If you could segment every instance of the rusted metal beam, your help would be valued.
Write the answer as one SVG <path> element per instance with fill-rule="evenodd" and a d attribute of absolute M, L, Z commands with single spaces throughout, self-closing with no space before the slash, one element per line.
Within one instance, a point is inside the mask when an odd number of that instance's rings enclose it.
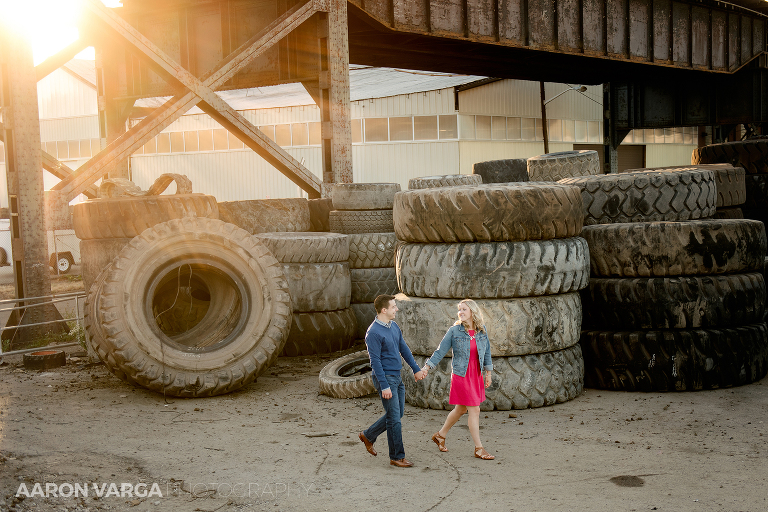
<path fill-rule="evenodd" d="M 51 196 L 52 201 L 62 202 L 71 200 L 105 174 L 115 162 L 127 157 L 198 103 L 200 98 L 190 90 L 176 95 L 129 130 L 121 137 L 110 144 L 66 179 L 52 189 L 56 194 Z M 235 54 L 221 62 L 200 80 L 208 89 L 215 89 L 232 78 L 253 60 L 261 55 L 312 15 L 314 7 L 308 9 L 305 4 L 287 12 L 232 53 L 237 54 L 246 53 L 248 58 L 237 58 Z"/>
<path fill-rule="evenodd" d="M 74 58 L 78 54 L 84 50 L 90 45 L 86 39 L 81 37 L 54 55 L 49 57 L 35 67 L 35 71 L 38 82 L 39 81 Z"/>

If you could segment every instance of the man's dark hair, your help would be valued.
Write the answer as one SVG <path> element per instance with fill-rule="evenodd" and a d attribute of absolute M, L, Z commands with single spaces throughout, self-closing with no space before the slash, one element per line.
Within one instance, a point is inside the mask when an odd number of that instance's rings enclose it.
<path fill-rule="evenodd" d="M 374 306 L 376 310 L 377 315 L 382 312 L 380 311 L 389 307 L 391 301 L 395 299 L 395 297 L 391 295 L 380 295 L 375 298 L 374 302 Z"/>

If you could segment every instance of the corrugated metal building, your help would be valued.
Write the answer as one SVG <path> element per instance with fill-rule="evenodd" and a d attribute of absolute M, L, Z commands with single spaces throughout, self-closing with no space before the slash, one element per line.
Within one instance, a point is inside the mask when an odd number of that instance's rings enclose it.
<path fill-rule="evenodd" d="M 482 77 L 351 66 L 350 77 L 353 149 L 353 173 L 355 182 L 399 182 L 404 189 L 410 178 L 438 174 L 471 173 L 474 162 L 505 158 L 526 158 L 543 153 L 539 83 L 513 80 L 490 81 Z M 220 201 L 301 196 L 300 189 L 196 107 L 132 156 L 131 168 L 134 181 L 145 189 L 163 172 L 185 173 L 191 178 L 195 191 L 214 194 Z M 99 148 L 95 74 L 92 61 L 73 61 L 38 84 L 43 149 L 75 168 Z M 321 176 L 320 113 L 300 83 L 219 93 L 230 104 L 314 173 Z M 568 91 L 546 105 L 551 152 L 598 147 L 602 142 L 602 87 L 592 85 L 586 92 Z M 637 130 L 629 134 L 620 149 L 620 168 L 688 164 L 695 145 L 695 127 L 657 130 Z M 547 99 L 569 89 L 570 85 L 547 83 Z M 163 103 L 163 97 L 139 101 L 136 106 L 152 107 Z M 46 179 L 47 189 L 58 180 L 49 174 Z M 7 201 L 6 194 L 2 194 L 3 206 Z"/>

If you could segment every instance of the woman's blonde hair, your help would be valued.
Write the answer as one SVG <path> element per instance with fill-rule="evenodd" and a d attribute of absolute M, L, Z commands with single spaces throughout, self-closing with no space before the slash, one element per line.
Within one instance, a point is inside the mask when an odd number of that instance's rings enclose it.
<path fill-rule="evenodd" d="M 471 299 L 465 299 L 460 301 L 457 305 L 457 307 L 463 303 L 467 306 L 471 313 L 472 319 L 475 325 L 475 329 L 479 331 L 485 332 L 485 323 L 483 315 L 475 301 Z M 456 325 L 463 324 L 465 328 L 469 327 L 466 323 L 462 322 L 460 318 L 453 324 Z"/>

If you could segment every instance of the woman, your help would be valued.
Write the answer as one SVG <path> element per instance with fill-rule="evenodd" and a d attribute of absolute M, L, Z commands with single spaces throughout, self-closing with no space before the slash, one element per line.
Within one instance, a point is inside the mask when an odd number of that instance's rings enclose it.
<path fill-rule="evenodd" d="M 437 366 L 448 350 L 453 349 L 451 384 L 449 402 L 456 407 L 448 414 L 443 427 L 431 437 L 441 452 L 446 452 L 445 439 L 450 429 L 464 413 L 468 412 L 468 424 L 470 433 L 475 445 L 475 457 L 490 461 L 495 458 L 484 449 L 479 434 L 480 405 L 485 399 L 485 389 L 492 384 L 492 365 L 490 344 L 485 328 L 483 316 L 474 300 L 464 299 L 458 305 L 458 321 L 449 329 L 435 352 L 426 362 L 422 370 L 426 373 Z M 485 379 L 481 373 L 481 367 L 485 374 Z"/>

